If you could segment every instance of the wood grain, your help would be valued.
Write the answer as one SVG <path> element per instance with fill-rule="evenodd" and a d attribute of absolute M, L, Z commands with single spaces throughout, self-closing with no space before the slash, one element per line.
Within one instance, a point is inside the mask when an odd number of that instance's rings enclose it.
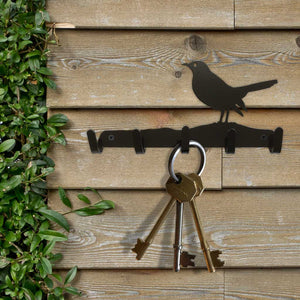
<path fill-rule="evenodd" d="M 57 23 L 58 28 L 61 22 L 66 23 L 70 23 L 70 28 L 87 28 L 156 28 L 161 29 L 166 28 L 170 29 L 177 28 L 186 28 L 195 29 L 199 28 L 214 29 L 232 29 L 234 20 L 233 5 L 233 0 L 188 0 L 184 1 L 178 0 L 167 0 L 163 1 L 155 0 L 135 0 L 128 1 L 124 0 L 112 1 L 107 1 L 91 0 L 83 2 L 79 0 L 49 0 L 47 3 L 47 9 L 50 13 L 51 21 Z"/>
<path fill-rule="evenodd" d="M 300 280 L 300 269 L 292 270 L 282 269 L 280 270 L 225 270 L 225 299 L 250 299 L 255 300 L 300 299 L 300 288 L 299 284 Z"/>
<path fill-rule="evenodd" d="M 284 129 L 282 151 L 278 154 L 270 154 L 268 149 L 264 148 L 250 149 L 252 148 L 237 148 L 235 154 L 226 154 L 223 150 L 223 177 L 222 186 L 225 187 L 295 187 L 300 187 L 300 136 L 299 132 L 300 124 L 300 110 L 294 110 L 284 111 L 280 110 L 257 110 L 254 115 L 251 110 L 245 117 L 242 124 L 259 128 L 265 128 L 274 129 L 281 126 Z M 231 120 L 239 122 L 240 117 L 236 117 L 232 112 Z"/>
<path fill-rule="evenodd" d="M 168 127 L 176 129 L 180 129 L 185 125 L 192 127 L 217 121 L 219 117 L 219 113 L 209 110 L 69 110 L 56 110 L 66 114 L 70 120 L 68 127 L 64 130 L 67 140 L 68 146 L 55 145 L 49 153 L 56 163 L 56 171 L 48 177 L 48 183 L 50 188 L 61 186 L 68 188 L 79 188 L 87 186 L 102 188 L 163 188 L 168 177 L 167 163 L 171 148 L 148 148 L 144 155 L 136 155 L 134 149 L 128 148 L 105 148 L 102 154 L 91 154 L 89 148 L 86 133 L 87 129 L 95 129 L 98 137 L 103 130 L 128 129 L 139 129 Z M 280 125 L 284 130 L 283 148 L 281 154 L 271 154 L 267 148 L 237 148 L 235 154 L 229 154 L 223 153 L 223 163 L 221 159 L 221 148 L 207 148 L 208 161 L 203 176 L 207 189 L 219 189 L 223 187 L 300 187 L 300 137 L 299 132 L 300 112 L 293 110 L 249 110 L 243 119 L 232 111 L 229 119 L 250 127 L 273 130 Z M 174 167 L 185 172 L 196 171 L 198 158 L 196 149 L 191 154 L 177 159 Z"/>
<path fill-rule="evenodd" d="M 188 68 L 182 66 L 182 63 L 195 60 L 202 60 L 209 64 L 210 69 L 232 86 L 241 86 L 265 80 L 278 79 L 278 84 L 268 89 L 250 93 L 243 99 L 248 107 L 300 107 L 300 91 L 299 87 L 300 67 L 300 49 L 296 42 L 299 32 L 293 31 L 248 31 L 226 32 L 140 31 L 58 30 L 61 46 L 51 46 L 52 55 L 48 64 L 54 72 L 54 78 L 58 86 L 56 91 L 48 89 L 47 102 L 49 107 L 121 107 L 206 107 L 194 94 L 191 87 L 192 73 Z"/>
<path fill-rule="evenodd" d="M 155 299 L 163 299 L 168 300 L 173 298 L 178 299 L 201 299 L 222 300 L 224 290 L 223 271 L 219 271 L 213 275 L 203 270 L 198 270 L 194 272 L 183 270 L 179 273 L 175 273 L 171 271 L 157 270 L 128 270 L 124 271 L 120 270 L 109 271 L 101 270 L 95 270 L 91 271 L 80 271 L 77 276 L 75 286 L 83 292 L 84 299 L 144 299 L 148 298 Z M 73 296 L 66 299 L 81 299 L 83 298 Z"/>
<path fill-rule="evenodd" d="M 196 111 L 156 110 L 57 110 L 66 114 L 70 120 L 68 127 L 64 130 L 67 140 L 67 146 L 55 145 L 49 153 L 56 163 L 56 169 L 53 175 L 48 177 L 48 184 L 51 189 L 60 186 L 68 188 L 79 188 L 89 186 L 100 188 L 123 188 L 127 189 L 138 188 L 163 188 L 169 176 L 167 169 L 168 159 L 172 149 L 168 148 L 148 148 L 144 155 L 137 155 L 133 148 L 105 148 L 102 154 L 91 154 L 89 147 L 86 132 L 90 129 L 94 129 L 98 137 L 103 130 L 128 129 L 140 129 L 169 127 L 176 129 L 180 129 L 185 125 L 192 127 L 202 124 L 211 123 L 218 119 L 218 114 L 211 111 Z M 221 149 L 207 149 L 207 166 L 204 171 L 203 178 L 208 189 L 221 189 Z M 199 152 L 195 149 L 191 149 L 191 154 L 178 158 L 175 163 L 175 168 L 184 172 L 190 172 L 197 171 L 199 158 Z"/>
<path fill-rule="evenodd" d="M 240 267 L 300 267 L 300 223 L 299 219 L 300 207 L 300 189 L 269 189 L 251 190 L 238 190 L 207 191 L 196 201 L 198 206 L 205 234 L 211 249 L 218 249 L 222 251 L 221 257 L 225 262 L 225 268 Z M 169 199 L 168 195 L 162 191 L 101 191 L 103 198 L 113 200 L 116 204 L 116 208 L 100 216 L 88 217 L 82 217 L 72 214 L 66 215 L 71 227 L 68 241 L 57 245 L 56 250 L 64 255 L 63 260 L 59 262 L 58 268 L 69 268 L 75 265 L 86 269 L 103 268 L 108 269 L 119 268 L 163 268 L 172 269 L 173 263 L 173 250 L 175 219 L 175 210 L 172 211 L 143 258 L 139 261 L 135 260 L 135 255 L 131 250 L 136 242 L 137 238 L 145 238 L 153 226 L 159 215 Z M 195 263 L 197 267 L 204 267 L 205 265 L 198 238 L 196 234 L 190 209 L 186 208 L 184 212 L 183 239 L 184 250 L 196 255 Z M 51 191 L 49 195 L 49 206 L 61 212 L 69 211 L 59 200 L 57 191 Z M 75 209 L 83 206 L 75 196 L 81 191 L 68 191 L 69 196 L 73 203 Z M 92 192 L 86 192 L 93 202 L 98 200 Z"/>
<path fill-rule="evenodd" d="M 296 0 L 271 0 L 273 1 L 265 0 L 235 0 L 235 28 L 285 28 L 289 29 L 296 28 L 300 28 L 300 1 Z"/>
<path fill-rule="evenodd" d="M 120 270 L 109 271 L 103 270 L 80 270 L 76 278 L 75 286 L 81 290 L 85 299 L 143 299 L 147 298 L 164 299 L 211 299 L 215 300 L 222 299 L 248 299 L 257 300 L 300 299 L 300 293 L 299 287 L 300 273 L 299 269 L 295 270 L 288 269 L 276 270 L 218 270 L 217 273 L 210 274 L 203 270 L 191 271 L 183 270 L 178 273 L 173 273 L 172 271 L 154 270 L 128 270 L 124 271 Z M 68 299 L 82 299 L 81 298 L 73 297 Z M 61 272 L 64 276 L 66 272 Z"/>

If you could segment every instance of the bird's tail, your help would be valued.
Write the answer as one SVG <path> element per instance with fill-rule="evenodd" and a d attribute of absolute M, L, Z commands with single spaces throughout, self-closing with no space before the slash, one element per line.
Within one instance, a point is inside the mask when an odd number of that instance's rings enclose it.
<path fill-rule="evenodd" d="M 238 90 L 242 97 L 243 97 L 249 92 L 260 90 L 264 89 L 269 88 L 278 82 L 277 80 L 268 80 L 270 81 L 266 81 L 253 84 L 236 88 Z"/>

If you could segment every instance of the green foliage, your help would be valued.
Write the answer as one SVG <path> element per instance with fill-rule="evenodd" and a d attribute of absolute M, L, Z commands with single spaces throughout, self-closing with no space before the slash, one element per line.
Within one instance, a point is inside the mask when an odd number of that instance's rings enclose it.
<path fill-rule="evenodd" d="M 46 114 L 45 95 L 46 87 L 56 88 L 54 81 L 47 76 L 52 76 L 52 71 L 45 66 L 49 53 L 48 44 L 55 42 L 47 30 L 45 23 L 49 21 L 49 16 L 45 9 L 45 0 L 0 0 L 0 299 L 64 299 L 65 294 L 80 295 L 79 291 L 70 285 L 76 274 L 77 267 L 72 268 L 63 280 L 59 274 L 52 273 L 55 262 L 62 258 L 61 254 L 52 252 L 56 243 L 66 241 L 67 235 L 50 227 L 53 222 L 59 225 L 63 231 L 69 232 L 69 225 L 65 217 L 47 206 L 47 194 L 46 177 L 54 171 L 54 162 L 45 154 L 52 143 L 66 144 L 61 128 L 69 121 L 63 114 L 52 115 L 47 121 Z M 114 208 L 112 201 L 104 200 L 92 205 L 87 197 L 79 194 L 78 198 L 90 206 L 70 211 L 85 216 L 102 213 L 107 209 Z M 64 190 L 60 189 L 59 194 L 64 204 L 71 208 L 71 203 Z"/>
<path fill-rule="evenodd" d="M 71 210 L 65 213 L 66 214 L 72 213 L 76 213 L 77 215 L 85 217 L 88 216 L 98 215 L 104 213 L 105 210 L 107 210 L 115 208 L 115 205 L 113 201 L 109 200 L 103 200 L 103 199 L 99 193 L 99 192 L 94 189 L 90 188 L 85 188 L 91 190 L 102 200 L 91 205 L 91 203 L 90 199 L 85 195 L 81 194 L 77 194 L 77 198 L 85 203 L 90 205 L 89 205 L 85 207 L 73 210 Z M 66 194 L 65 190 L 61 187 L 59 187 L 59 195 L 61 200 L 67 207 L 72 208 L 71 202 L 70 201 Z M 66 199 L 68 199 L 67 203 Z"/>

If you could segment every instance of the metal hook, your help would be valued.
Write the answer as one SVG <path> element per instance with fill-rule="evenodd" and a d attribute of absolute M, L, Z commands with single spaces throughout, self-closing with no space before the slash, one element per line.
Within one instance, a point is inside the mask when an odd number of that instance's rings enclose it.
<path fill-rule="evenodd" d="M 175 147 L 172 151 L 169 158 L 168 167 L 169 172 L 171 177 L 177 182 L 181 181 L 180 180 L 176 175 L 174 171 L 174 162 L 177 156 L 181 149 L 181 145 L 179 144 L 175 146 Z M 206 161 L 206 153 L 204 147 L 199 143 L 195 141 L 191 140 L 190 142 L 189 140 L 189 146 L 198 148 L 199 152 L 200 150 L 201 157 L 201 161 L 199 169 L 197 174 L 198 174 L 199 177 L 202 173 L 205 167 Z"/>

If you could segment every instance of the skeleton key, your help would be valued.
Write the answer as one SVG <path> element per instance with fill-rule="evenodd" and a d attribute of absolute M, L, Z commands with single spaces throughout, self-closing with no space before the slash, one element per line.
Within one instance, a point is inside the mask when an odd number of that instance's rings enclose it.
<path fill-rule="evenodd" d="M 182 248 L 182 230 L 183 208 L 184 202 L 189 202 L 195 197 L 199 194 L 199 190 L 194 180 L 191 178 L 180 173 L 175 175 L 181 180 L 177 183 L 171 176 L 167 183 L 167 189 L 168 193 L 174 197 L 177 201 L 176 218 L 175 236 L 174 249 L 174 271 L 177 272 L 180 270 L 180 265 L 187 266 L 189 265 L 194 266 L 194 262 L 191 260 L 195 258 L 195 255 L 191 255 L 186 252 L 181 252 Z M 184 262 L 181 265 L 181 259 Z"/>
<path fill-rule="evenodd" d="M 141 259 L 148 248 L 153 241 L 153 240 L 155 236 L 159 230 L 162 224 L 171 210 L 177 200 L 173 197 L 171 197 L 171 198 L 152 229 L 145 241 L 139 238 L 137 240 L 135 247 L 131 250 L 137 254 L 136 259 L 139 260 Z"/>
<path fill-rule="evenodd" d="M 218 258 L 218 257 L 222 252 L 218 250 L 212 251 L 211 252 L 207 242 L 204 235 L 200 218 L 198 210 L 195 203 L 195 197 L 189 202 L 191 208 L 196 228 L 199 238 L 202 250 L 204 254 L 205 259 L 207 266 L 208 271 L 211 272 L 215 272 L 215 267 L 222 267 L 225 263 Z M 198 191 L 198 195 L 201 195 L 204 190 L 202 182 L 201 177 L 194 173 L 193 174 L 189 174 L 188 177 L 192 179 L 195 183 L 199 190 Z"/>

